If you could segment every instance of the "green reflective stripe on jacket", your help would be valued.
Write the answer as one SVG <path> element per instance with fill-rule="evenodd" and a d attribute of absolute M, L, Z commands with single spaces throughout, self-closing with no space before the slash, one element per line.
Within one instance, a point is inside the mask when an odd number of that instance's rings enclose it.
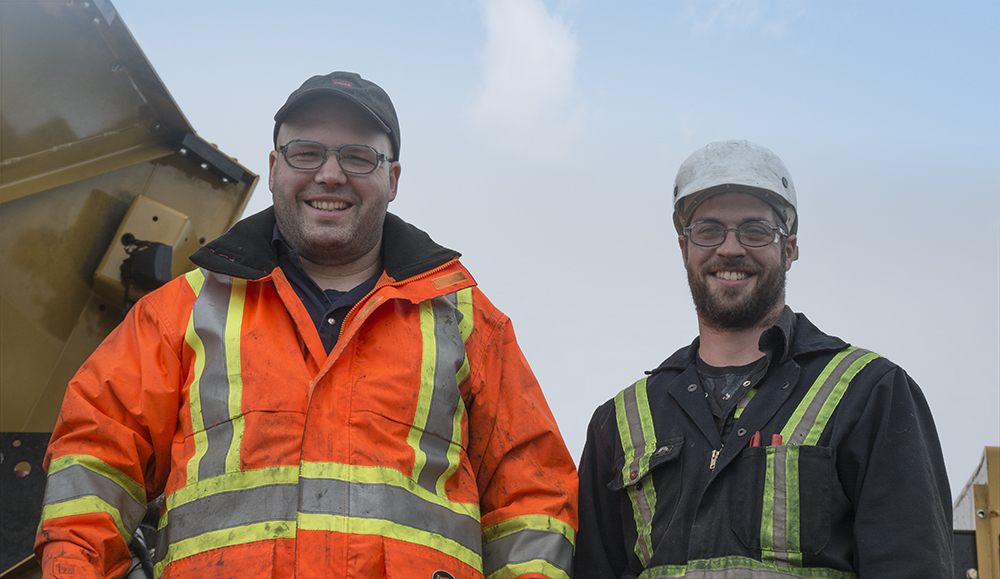
<path fill-rule="evenodd" d="M 879 357 L 878 354 L 854 347 L 848 347 L 836 355 L 823 370 L 798 406 L 781 432 L 783 444 L 804 445 L 815 445 L 854 376 L 870 362 Z"/>
<path fill-rule="evenodd" d="M 453 299 L 460 315 L 459 322 L 459 329 L 462 336 L 463 342 L 468 340 L 474 328 L 472 288 L 466 288 L 448 296 L 449 299 Z M 456 374 L 457 384 L 461 384 L 468 376 L 471 370 L 466 356 L 461 367 Z"/>
<path fill-rule="evenodd" d="M 458 373 L 467 362 L 465 349 L 459 319 L 465 317 L 451 299 L 440 297 L 419 304 L 420 325 L 423 342 L 420 383 L 416 413 L 406 442 L 414 449 L 413 478 L 428 491 L 443 495 L 445 482 L 458 469 L 461 459 L 461 419 L 466 409 L 458 387 Z"/>
<path fill-rule="evenodd" d="M 102 512 L 108 514 L 113 520 L 126 545 L 131 542 L 132 533 L 138 526 L 146 512 L 146 496 L 145 489 L 120 472 L 95 457 L 87 455 L 66 455 L 50 462 L 44 497 L 41 520 Z"/>
<path fill-rule="evenodd" d="M 651 535 L 653 514 L 656 508 L 656 493 L 654 484 L 636 484 L 648 471 L 650 457 L 656 449 L 656 438 L 646 390 L 647 378 L 642 378 L 634 384 L 618 394 L 615 398 L 616 418 L 625 461 L 621 474 L 631 502 L 637 531 L 637 541 L 634 549 L 643 565 L 647 565 L 653 553 Z"/>
<path fill-rule="evenodd" d="M 771 563 L 759 561 L 748 557 L 733 556 L 708 559 L 691 560 L 687 565 L 671 565 L 649 568 L 639 575 L 639 579 L 673 578 L 722 579 L 786 579 L 793 578 L 816 579 L 857 579 L 854 573 L 819 567 L 797 567 L 779 568 Z"/>
<path fill-rule="evenodd" d="M 198 271 L 198 276 L 193 272 L 187 276 L 189 283 L 201 279 L 201 283 L 191 285 L 197 296 L 193 306 L 184 340 L 195 354 L 194 377 L 189 392 L 193 438 L 196 450 L 187 466 L 187 484 L 192 484 L 200 480 L 238 470 L 240 463 L 239 455 L 244 425 L 241 415 L 242 393 L 242 380 L 240 352 L 242 336 L 241 328 L 246 292 L 246 280 Z"/>
<path fill-rule="evenodd" d="M 850 346 L 834 356 L 817 378 L 798 405 L 781 432 L 783 446 L 765 446 L 766 465 L 760 533 L 761 555 L 763 561 L 772 563 L 779 567 L 802 567 L 799 471 L 800 458 L 799 447 L 815 445 L 855 375 L 879 355 Z"/>
<path fill-rule="evenodd" d="M 515 577 L 528 573 L 542 573 L 549 577 L 560 576 L 568 577 L 572 566 L 575 537 L 572 527 L 558 519 L 544 515 L 522 515 L 503 521 L 482 530 L 483 570 L 486 577 Z"/>

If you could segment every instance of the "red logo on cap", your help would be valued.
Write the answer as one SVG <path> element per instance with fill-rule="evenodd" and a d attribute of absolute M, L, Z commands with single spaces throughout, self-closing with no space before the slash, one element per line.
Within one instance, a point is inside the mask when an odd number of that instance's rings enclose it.
<path fill-rule="evenodd" d="M 348 87 L 352 87 L 354 85 L 350 82 L 344 80 L 336 79 L 331 82 L 334 84 L 336 84 Z"/>

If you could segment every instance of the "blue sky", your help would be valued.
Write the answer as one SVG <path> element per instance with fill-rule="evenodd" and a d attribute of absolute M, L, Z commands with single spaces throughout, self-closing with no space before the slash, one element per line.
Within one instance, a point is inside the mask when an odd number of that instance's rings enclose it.
<path fill-rule="evenodd" d="M 670 192 L 677 167 L 691 152 L 712 141 L 745 137 L 779 154 L 793 175 L 799 197 L 801 258 L 789 272 L 788 303 L 829 333 L 882 354 L 904 367 L 922 387 L 938 423 L 954 494 L 966 483 L 986 445 L 1000 445 L 1000 90 L 1000 1 L 651 1 L 611 2 L 518 0 L 349 2 L 313 0 L 279 3 L 247 0 L 114 0 L 115 7 L 197 133 L 262 177 L 247 211 L 255 212 L 271 204 L 265 176 L 274 113 L 305 78 L 335 70 L 352 70 L 382 85 L 394 100 L 402 128 L 400 195 L 389 209 L 429 232 L 440 243 L 458 250 L 488 296 L 509 315 L 575 458 L 579 456 L 592 410 L 692 339 L 698 330 L 670 217 Z"/>

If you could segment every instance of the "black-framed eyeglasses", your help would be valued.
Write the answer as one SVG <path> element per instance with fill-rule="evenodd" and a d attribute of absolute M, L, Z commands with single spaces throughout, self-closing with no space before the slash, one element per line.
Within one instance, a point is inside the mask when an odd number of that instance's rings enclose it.
<path fill-rule="evenodd" d="M 285 145 L 278 147 L 289 166 L 302 170 L 317 170 L 328 160 L 328 152 L 334 152 L 340 168 L 346 173 L 358 175 L 366 175 L 375 171 L 383 161 L 392 162 L 389 158 L 368 145 L 352 144 L 344 145 L 338 148 L 326 147 L 323 143 L 307 140 L 294 140 Z"/>
<path fill-rule="evenodd" d="M 737 228 L 726 228 L 714 221 L 697 221 L 684 228 L 684 235 L 697 246 L 710 248 L 719 246 L 723 244 L 729 231 L 735 231 L 738 241 L 744 246 L 754 248 L 764 247 L 776 241 L 782 236 L 789 235 L 784 230 L 765 221 L 751 221 L 744 223 Z"/>

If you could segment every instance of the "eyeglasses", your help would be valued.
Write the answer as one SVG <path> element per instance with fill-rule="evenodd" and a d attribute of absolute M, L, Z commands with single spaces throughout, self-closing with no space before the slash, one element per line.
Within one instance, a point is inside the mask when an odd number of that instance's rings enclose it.
<path fill-rule="evenodd" d="M 278 147 L 289 166 L 302 170 L 317 170 L 328 160 L 328 152 L 335 152 L 338 164 L 345 173 L 360 175 L 366 175 L 375 171 L 383 161 L 392 162 L 389 158 L 367 145 L 348 144 L 338 148 L 325 147 L 323 143 L 306 140 L 293 140 L 286 145 Z"/>
<path fill-rule="evenodd" d="M 686 237 L 694 244 L 701 247 L 716 247 L 723 244 L 729 231 L 735 231 L 738 241 L 744 246 L 754 248 L 764 247 L 778 240 L 780 236 L 786 236 L 788 232 L 765 221 L 752 221 L 744 223 L 737 228 L 724 228 L 720 223 L 709 221 L 698 221 L 683 229 Z"/>

